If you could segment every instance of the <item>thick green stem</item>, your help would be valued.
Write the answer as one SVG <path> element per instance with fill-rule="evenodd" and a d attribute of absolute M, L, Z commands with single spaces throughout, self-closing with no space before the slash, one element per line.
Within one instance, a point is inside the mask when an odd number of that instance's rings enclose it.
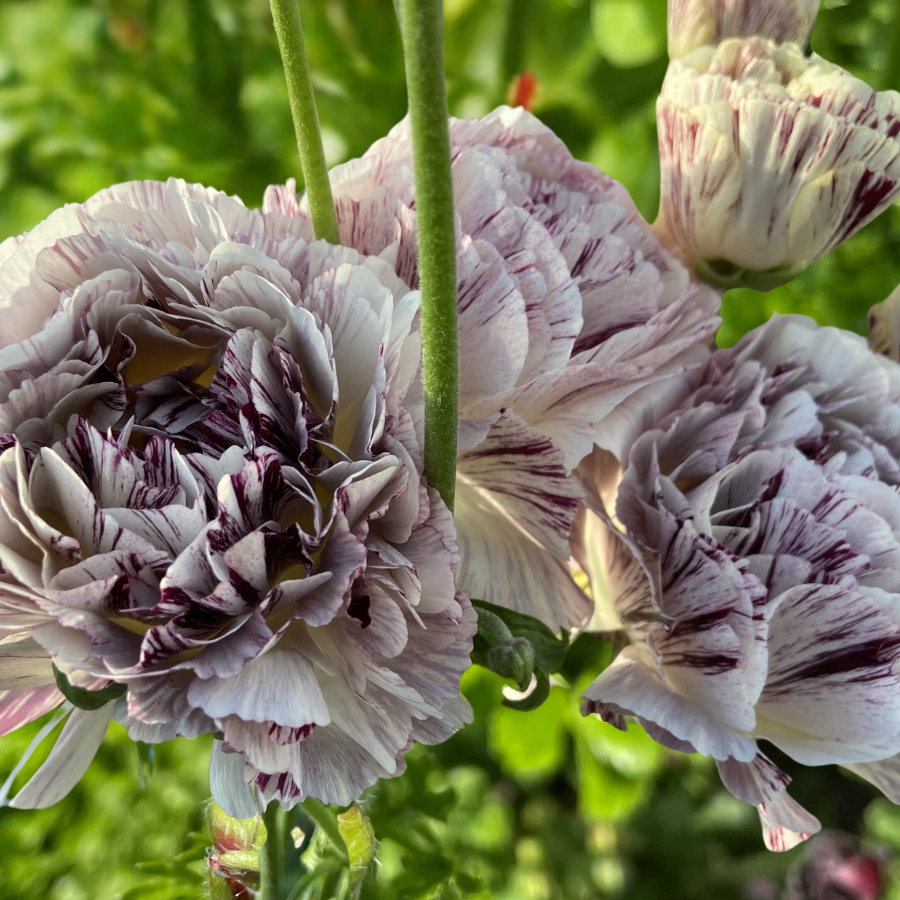
<path fill-rule="evenodd" d="M 286 836 L 283 831 L 284 815 L 277 801 L 271 801 L 262 817 L 268 834 L 260 850 L 260 889 L 257 900 L 283 900 L 284 896 L 283 878 L 284 874 L 284 847 Z"/>
<path fill-rule="evenodd" d="M 404 49 L 415 174 L 420 284 L 422 295 L 423 374 L 425 397 L 425 474 L 452 510 L 456 480 L 458 385 L 457 320 L 455 234 L 446 89 L 444 78 L 442 0 L 398 0 Z"/>
<path fill-rule="evenodd" d="M 337 221 L 324 152 L 303 35 L 298 0 L 269 0 L 283 63 L 303 176 L 314 229 L 317 238 L 336 244 L 340 242 Z"/>

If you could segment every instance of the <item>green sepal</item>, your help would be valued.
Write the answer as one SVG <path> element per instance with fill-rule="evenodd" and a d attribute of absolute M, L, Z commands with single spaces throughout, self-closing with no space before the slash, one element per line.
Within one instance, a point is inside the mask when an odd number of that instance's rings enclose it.
<path fill-rule="evenodd" d="M 694 274 L 701 280 L 719 289 L 748 288 L 764 293 L 781 286 L 793 280 L 806 268 L 805 264 L 780 266 L 767 270 L 749 270 L 723 259 L 699 260 L 694 264 Z"/>
<path fill-rule="evenodd" d="M 81 710 L 92 711 L 100 709 L 108 703 L 123 696 L 127 690 L 127 686 L 122 684 L 112 684 L 107 687 L 97 691 L 89 691 L 72 685 L 65 674 L 53 664 L 52 667 L 57 687 L 64 696 L 72 705 Z"/>
<path fill-rule="evenodd" d="M 366 879 L 374 870 L 378 845 L 372 823 L 362 810 L 358 803 L 353 803 L 350 808 L 336 817 L 340 834 L 346 845 L 349 858 L 349 866 L 351 878 L 351 898 L 358 898 Z"/>

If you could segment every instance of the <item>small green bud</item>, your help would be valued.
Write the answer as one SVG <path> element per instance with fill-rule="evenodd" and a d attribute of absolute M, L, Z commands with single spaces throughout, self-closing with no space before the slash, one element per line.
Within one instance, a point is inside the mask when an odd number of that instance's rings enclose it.
<path fill-rule="evenodd" d="M 487 653 L 485 659 L 486 667 L 505 678 L 515 681 L 520 691 L 524 691 L 530 683 L 534 673 L 535 661 L 535 652 L 531 643 L 525 638 L 519 637 L 514 639 L 509 643 L 493 647 Z"/>
<path fill-rule="evenodd" d="M 266 836 L 265 826 L 260 817 L 240 821 L 229 816 L 215 803 L 211 801 L 208 811 L 209 826 L 214 846 L 207 858 L 209 887 L 213 898 L 240 898 L 252 896 L 251 892 L 259 887 L 259 849 Z"/>
<path fill-rule="evenodd" d="M 507 625 L 497 614 L 482 608 L 478 608 L 478 629 L 476 637 L 476 643 L 480 648 L 487 649 L 502 645 L 511 644 L 515 638 Z"/>
<path fill-rule="evenodd" d="M 364 881 L 371 870 L 375 861 L 377 849 L 377 842 L 372 824 L 359 805 L 355 802 L 347 811 L 337 816 L 338 828 L 347 848 L 354 897 L 358 896 Z"/>

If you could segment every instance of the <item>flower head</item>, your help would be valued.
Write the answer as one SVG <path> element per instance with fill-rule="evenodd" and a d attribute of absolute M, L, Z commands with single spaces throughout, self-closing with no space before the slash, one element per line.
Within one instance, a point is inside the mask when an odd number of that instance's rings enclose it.
<path fill-rule="evenodd" d="M 455 516 L 460 538 L 460 584 L 468 594 L 539 617 L 552 627 L 581 625 L 591 606 L 569 573 L 570 535 L 582 490 L 568 475 L 597 442 L 618 455 L 642 425 L 643 417 L 706 352 L 706 343 L 718 325 L 718 294 L 688 279 L 687 269 L 662 248 L 622 187 L 592 165 L 574 160 L 563 143 L 527 111 L 502 108 L 479 120 L 450 120 L 458 243 L 460 390 L 459 458 Z M 415 263 L 415 203 L 410 132 L 406 120 L 359 158 L 332 171 L 342 243 L 389 260 L 411 286 L 419 283 Z M 306 214 L 291 187 L 269 189 L 264 208 L 304 218 Z"/>
<path fill-rule="evenodd" d="M 724 783 L 736 796 L 759 807 L 768 847 L 782 850 L 818 829 L 818 823 L 785 794 L 788 778 L 760 752 L 756 741 L 764 738 L 802 764 L 847 764 L 898 799 L 893 755 L 900 752 L 900 435 L 900 366 L 871 353 L 862 338 L 800 318 L 775 318 L 730 350 L 717 351 L 693 393 L 682 406 L 636 442 L 618 488 L 614 514 L 595 493 L 596 517 L 585 516 L 586 566 L 609 586 L 609 597 L 631 643 L 585 692 L 587 710 L 617 724 L 623 714 L 636 715 L 661 744 L 714 756 Z"/>
<path fill-rule="evenodd" d="M 469 715 L 458 695 L 474 632 L 474 613 L 453 580 L 458 557 L 452 516 L 422 476 L 417 297 L 384 261 L 300 237 L 297 220 L 247 210 L 233 198 L 174 182 L 122 185 L 52 218 L 15 245 L 1 273 L 14 325 L 0 354 L 0 373 L 6 381 L 0 486 L 0 627 L 13 635 L 0 658 L 27 652 L 27 681 L 4 680 L 0 712 L 21 723 L 60 697 L 52 683 L 51 660 L 77 686 L 124 685 L 126 693 L 95 711 L 74 711 L 49 759 L 14 801 L 17 806 L 43 806 L 61 797 L 84 772 L 112 716 L 143 742 L 218 731 L 211 774 L 214 797 L 229 814 L 247 818 L 257 809 L 249 784 L 288 807 L 306 795 L 346 804 L 378 778 L 399 773 L 412 740 L 442 740 Z"/>
<path fill-rule="evenodd" d="M 657 108 L 662 174 L 661 220 L 687 261 L 707 280 L 725 286 L 744 285 L 766 290 L 788 281 L 872 220 L 900 195 L 900 94 L 893 91 L 878 93 L 843 70 L 814 55 L 806 59 L 796 45 L 779 45 L 754 37 L 748 40 L 726 40 L 717 47 L 705 47 L 671 63 Z"/>
<path fill-rule="evenodd" d="M 677 59 L 704 45 L 716 45 L 729 38 L 763 37 L 780 44 L 793 43 L 804 45 L 808 40 L 819 11 L 820 0 L 668 0 L 668 40 L 670 58 Z"/>

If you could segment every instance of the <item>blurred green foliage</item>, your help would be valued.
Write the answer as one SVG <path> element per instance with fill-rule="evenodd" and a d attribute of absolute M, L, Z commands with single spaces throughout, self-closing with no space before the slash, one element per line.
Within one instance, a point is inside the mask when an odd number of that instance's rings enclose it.
<path fill-rule="evenodd" d="M 501 706 L 500 678 L 483 670 L 470 671 L 464 687 L 476 710 L 476 722 L 439 748 L 413 750 L 406 775 L 373 788 L 362 802 L 380 842 L 380 868 L 368 894 L 380 898 L 489 898 L 499 900 L 664 900 L 740 900 L 779 883 L 798 851 L 776 856 L 763 850 L 755 811 L 724 792 L 709 761 L 662 751 L 634 726 L 626 735 L 578 713 L 578 693 L 608 658 L 608 647 L 584 636 L 575 643 L 545 705 L 528 714 Z M 64 202 L 82 200 L 103 186 L 126 179 L 179 177 L 217 186 L 256 206 L 266 185 L 299 175 L 287 99 L 266 0 L 0 0 L 0 238 L 26 230 Z M 665 69 L 665 0 L 445 0 L 448 85 L 452 113 L 478 117 L 506 100 L 513 77 L 528 70 L 539 79 L 533 110 L 563 138 L 576 156 L 592 161 L 624 183 L 650 220 L 659 202 L 654 103 Z M 6 900 L 173 900 L 202 896 L 208 838 L 203 829 L 209 739 L 175 742 L 141 756 L 114 725 L 87 776 L 65 801 L 43 812 L 0 811 L 0 895 Z M 302 0 L 302 12 L 330 163 L 359 155 L 406 113 L 402 55 L 391 0 Z M 728 344 L 776 310 L 808 313 L 823 323 L 864 331 L 867 310 L 900 283 L 900 219 L 896 207 L 791 284 L 767 295 L 738 290 L 726 295 L 721 343 Z M 879 88 L 900 87 L 900 4 L 893 0 L 825 0 L 811 47 Z M 900 812 L 869 787 L 833 769 L 803 770 L 784 763 L 796 780 L 791 792 L 830 826 L 858 833 L 871 842 L 900 852 Z M 10 772 L 38 725 L 0 741 L 0 773 Z M 336 882 L 328 876 L 313 884 L 309 896 L 331 897 Z M 308 833 L 312 826 L 298 811 L 294 821 Z"/>

